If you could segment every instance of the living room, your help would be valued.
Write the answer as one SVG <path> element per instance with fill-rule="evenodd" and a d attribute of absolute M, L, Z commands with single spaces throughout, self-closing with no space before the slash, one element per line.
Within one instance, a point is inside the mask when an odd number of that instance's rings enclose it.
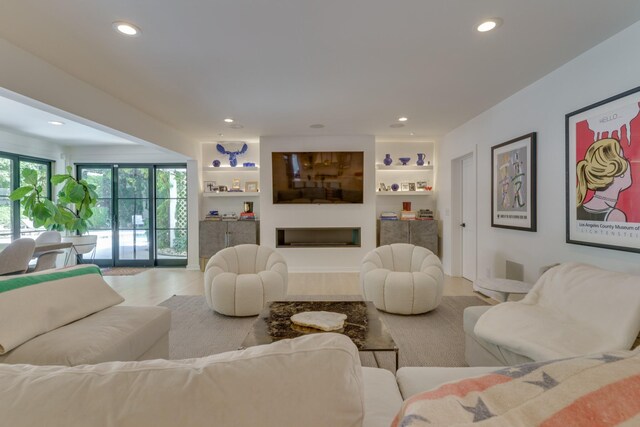
<path fill-rule="evenodd" d="M 617 227 L 584 228 L 574 212 L 576 165 L 567 156 L 576 150 L 570 120 L 586 120 L 638 97 L 640 61 L 633 53 L 640 35 L 640 6 L 632 4 L 602 4 L 596 1 L 492 2 L 470 5 L 465 2 L 392 5 L 385 2 L 312 5 L 308 3 L 257 5 L 228 2 L 184 6 L 118 3 L 100 6 L 64 1 L 54 9 L 9 0 L 0 18 L 0 157 L 12 162 L 12 182 L 2 197 L 19 188 L 20 162 L 50 164 L 49 178 L 71 167 L 74 175 L 106 173 L 115 186 L 126 168 L 144 172 L 148 182 L 141 212 L 129 213 L 131 227 L 117 223 L 118 208 L 127 202 L 116 194 L 101 196 L 112 220 L 93 230 L 102 234 L 93 256 L 82 256 L 100 266 L 106 282 L 125 299 L 118 306 L 170 307 L 172 314 L 168 348 L 172 359 L 199 357 L 238 349 L 257 317 L 217 317 L 206 327 L 224 330 L 224 337 L 198 337 L 200 317 L 187 317 L 187 297 L 198 298 L 202 317 L 224 312 L 206 305 L 207 264 L 216 252 L 203 252 L 202 224 L 212 227 L 211 215 L 255 213 L 255 243 L 282 256 L 287 269 L 287 297 L 323 295 L 328 299 L 362 296 L 361 274 L 366 257 L 379 248 L 383 213 L 431 211 L 436 227 L 434 255 L 441 261 L 443 302 L 426 314 L 380 315 L 399 345 L 400 370 L 424 366 L 458 368 L 466 366 L 462 312 L 469 306 L 499 303 L 502 290 L 477 288 L 496 285 L 496 279 L 535 284 L 551 265 L 577 262 L 617 274 L 640 275 L 636 184 L 622 190 L 617 208 L 627 217 Z M 525 223 L 499 217 L 498 152 L 505 142 L 527 145 L 529 180 Z M 618 139 L 632 179 L 640 170 L 636 142 L 640 120 L 631 115 L 628 122 L 617 117 L 590 128 L 603 139 Z M 186 190 L 171 207 L 184 206 L 181 225 L 160 226 L 159 173 L 167 168 L 180 169 Z M 42 230 L 25 227 L 15 202 L 3 228 L 3 245 L 21 237 L 36 237 Z M 276 155 L 302 159 L 288 171 L 296 182 L 278 203 Z M 442 315 L 442 328 L 432 335 L 410 334 L 419 319 Z M 383 354 L 361 360 L 365 367 L 378 366 L 396 375 L 391 356 Z M 118 23 L 128 23 L 139 34 L 128 36 L 117 32 Z M 492 18 L 496 28 L 477 32 L 478 25 Z M 359 181 L 361 200 L 347 192 Z M 60 255 L 57 267 L 76 262 Z M 238 152 L 236 166 L 232 168 L 230 152 Z M 210 343 L 210 348 L 197 346 L 198 338 Z M 446 352 L 446 345 L 458 349 L 454 356 Z M 318 235 L 334 230 L 328 241 Z M 171 237 L 163 247 L 162 232 Z M 457 320 L 447 327 L 450 312 Z"/>

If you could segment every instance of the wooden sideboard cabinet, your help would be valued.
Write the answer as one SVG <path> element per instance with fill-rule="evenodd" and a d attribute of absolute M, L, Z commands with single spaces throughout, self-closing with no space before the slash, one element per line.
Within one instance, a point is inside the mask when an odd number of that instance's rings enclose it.
<path fill-rule="evenodd" d="M 200 221 L 199 226 L 199 248 L 200 266 L 202 270 L 210 258 L 221 249 L 232 246 L 243 244 L 259 244 L 259 221 Z"/>
<path fill-rule="evenodd" d="M 377 224 L 378 246 L 386 245 L 394 243 L 408 243 L 424 247 L 432 251 L 434 254 L 438 255 L 438 221 L 434 220 L 418 221 L 384 221 L 378 220 Z"/>

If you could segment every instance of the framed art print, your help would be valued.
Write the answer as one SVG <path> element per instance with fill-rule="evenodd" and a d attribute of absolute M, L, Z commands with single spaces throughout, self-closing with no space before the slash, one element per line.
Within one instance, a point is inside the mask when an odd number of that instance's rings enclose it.
<path fill-rule="evenodd" d="M 258 190 L 258 182 L 256 181 L 248 181 L 246 182 L 245 183 L 245 192 L 257 192 Z"/>
<path fill-rule="evenodd" d="M 536 133 L 535 132 L 511 140 L 495 146 L 491 147 L 492 157 L 492 187 L 491 191 L 492 207 L 492 227 L 505 228 L 532 232 L 536 232 Z"/>
<path fill-rule="evenodd" d="M 640 253 L 640 174 L 640 87 L 638 87 L 566 115 L 566 243 L 585 245 Z"/>
<path fill-rule="evenodd" d="M 218 192 L 218 187 L 216 181 L 204 181 L 204 193 L 211 193 Z"/>

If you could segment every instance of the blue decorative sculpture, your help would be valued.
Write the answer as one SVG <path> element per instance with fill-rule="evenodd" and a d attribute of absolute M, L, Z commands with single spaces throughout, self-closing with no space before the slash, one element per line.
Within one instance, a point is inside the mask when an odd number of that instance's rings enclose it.
<path fill-rule="evenodd" d="M 223 145 L 217 144 L 216 148 L 221 154 L 225 154 L 229 156 L 229 162 L 231 167 L 237 167 L 237 156 L 242 155 L 247 152 L 248 146 L 246 143 L 243 143 L 240 149 L 235 151 L 230 151 L 226 149 Z"/>

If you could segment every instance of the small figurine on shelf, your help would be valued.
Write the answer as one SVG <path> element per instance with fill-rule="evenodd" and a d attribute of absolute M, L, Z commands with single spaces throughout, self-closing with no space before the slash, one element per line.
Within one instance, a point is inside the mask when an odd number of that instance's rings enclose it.
<path fill-rule="evenodd" d="M 385 154 L 385 159 L 384 157 L 383 162 L 386 166 L 390 166 L 391 165 L 393 161 L 390 155 L 391 154 Z"/>
<path fill-rule="evenodd" d="M 417 153 L 418 158 L 417 163 L 416 161 L 417 166 L 423 166 L 425 162 L 425 160 L 426 154 L 422 153 Z"/>
<path fill-rule="evenodd" d="M 212 163 L 213 167 L 220 167 L 221 163 L 220 161 L 216 159 Z"/>

